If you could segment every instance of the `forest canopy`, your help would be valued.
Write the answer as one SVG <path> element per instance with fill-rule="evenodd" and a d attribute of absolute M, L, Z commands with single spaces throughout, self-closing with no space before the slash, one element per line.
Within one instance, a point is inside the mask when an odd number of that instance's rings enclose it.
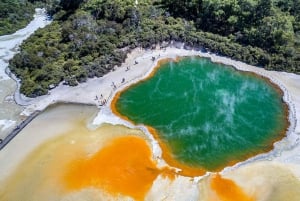
<path fill-rule="evenodd" d="M 15 56 L 10 62 L 10 68 L 21 80 L 21 92 L 30 97 L 46 94 L 48 90 L 56 86 L 61 82 L 73 86 L 85 81 L 87 78 L 100 77 L 109 72 L 124 61 L 128 52 L 137 47 L 150 48 L 154 45 L 174 41 L 183 42 L 186 48 L 196 48 L 211 52 L 272 70 L 300 73 L 300 0 L 150 0 L 60 0 L 45 0 L 48 12 L 53 15 L 54 21 L 44 29 L 40 29 L 22 44 L 20 53 Z"/>
<path fill-rule="evenodd" d="M 20 29 L 24 27 L 33 19 L 34 9 L 34 5 L 26 0 L 1 0 L 0 3 L 0 35 L 3 35 L 12 33 L 19 29 Z"/>

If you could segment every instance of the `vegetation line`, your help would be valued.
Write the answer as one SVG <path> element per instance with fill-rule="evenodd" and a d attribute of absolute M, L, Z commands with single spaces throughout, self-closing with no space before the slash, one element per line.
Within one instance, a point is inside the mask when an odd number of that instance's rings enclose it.
<path fill-rule="evenodd" d="M 74 86 L 81 82 L 85 82 L 89 78 L 100 77 L 112 71 L 126 59 L 126 55 L 133 49 L 137 47 L 149 49 L 158 44 L 165 47 L 173 41 L 185 43 L 185 48 L 197 48 L 204 51 L 208 51 L 253 65 L 272 70 L 300 73 L 300 0 L 228 0 L 224 1 L 210 0 L 195 0 L 191 1 L 171 0 L 141 0 L 136 4 L 136 0 L 59 0 L 45 0 L 48 13 L 53 15 L 54 21 L 47 27 L 38 31 L 21 46 L 21 51 L 10 62 L 10 69 L 21 81 L 20 91 L 27 96 L 34 97 L 47 94 L 48 90 L 53 88 L 62 82 L 67 85 Z"/>

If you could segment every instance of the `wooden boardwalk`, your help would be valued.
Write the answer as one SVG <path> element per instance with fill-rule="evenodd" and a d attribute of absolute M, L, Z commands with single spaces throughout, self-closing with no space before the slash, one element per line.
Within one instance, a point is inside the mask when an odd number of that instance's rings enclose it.
<path fill-rule="evenodd" d="M 17 126 L 14 129 L 6 138 L 2 139 L 0 139 L 0 150 L 2 150 L 16 135 L 28 124 L 38 115 L 39 115 L 41 111 L 38 110 L 34 112 L 23 121 Z"/>

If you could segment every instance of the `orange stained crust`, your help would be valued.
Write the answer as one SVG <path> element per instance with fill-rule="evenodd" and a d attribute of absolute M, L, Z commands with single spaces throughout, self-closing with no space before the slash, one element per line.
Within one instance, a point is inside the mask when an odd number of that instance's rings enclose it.
<path fill-rule="evenodd" d="M 146 126 L 149 131 L 154 137 L 159 144 L 162 150 L 162 157 L 170 166 L 181 169 L 181 171 L 177 173 L 178 175 L 194 177 L 195 176 L 200 176 L 204 175 L 207 171 L 205 168 L 188 166 L 188 165 L 182 163 L 175 159 L 175 158 L 172 154 L 172 150 L 167 144 L 163 142 L 155 128 L 148 126 Z M 283 104 L 285 116 L 286 116 L 285 121 L 285 128 L 278 133 L 280 133 L 277 137 L 270 139 L 269 146 L 262 150 L 258 151 L 254 150 L 246 155 L 240 160 L 234 160 L 230 161 L 223 166 L 212 170 L 216 172 L 223 170 L 222 169 L 227 166 L 232 166 L 241 161 L 254 156 L 260 153 L 264 153 L 270 151 L 274 148 L 274 143 L 284 138 L 286 135 L 287 130 L 290 124 L 288 118 L 289 112 L 288 105 L 284 102 Z M 139 83 L 135 83 L 135 84 L 128 86 L 122 90 L 116 93 L 111 102 L 111 109 L 113 113 L 123 119 L 135 124 L 135 123 L 126 116 L 121 114 L 117 109 L 116 104 L 118 100 L 122 94 L 124 92 L 131 87 Z M 157 71 L 161 65 L 171 61 L 175 62 L 179 62 L 183 57 L 177 57 L 173 59 L 168 58 L 159 60 L 151 73 L 145 78 L 140 81 L 141 82 L 149 79 L 154 76 Z M 251 75 L 259 78 L 265 80 L 268 84 L 272 85 L 281 96 L 283 96 L 283 92 L 280 87 L 275 84 L 271 82 L 271 80 L 267 78 L 254 73 L 255 72 L 245 72 L 241 71 L 243 73 Z M 239 70 L 233 67 L 236 71 L 240 71 Z"/>
<path fill-rule="evenodd" d="M 90 157 L 86 156 L 78 160 L 71 161 L 67 166 L 63 181 L 66 189 L 70 191 L 79 190 L 83 188 L 92 187 L 99 188 L 115 196 L 124 195 L 129 196 L 137 200 L 142 200 L 151 187 L 153 182 L 158 175 L 166 176 L 172 179 L 175 177 L 175 172 L 167 168 L 158 169 L 155 162 L 152 159 L 151 149 L 143 138 L 135 136 L 127 136 L 125 137 L 120 137 L 113 140 L 112 142 Z"/>
<path fill-rule="evenodd" d="M 215 191 L 218 197 L 221 201 L 255 201 L 255 199 L 253 197 L 249 196 L 244 192 L 242 188 L 238 186 L 235 182 L 229 179 L 223 178 L 218 174 L 212 177 L 211 184 L 210 183 L 211 188 Z"/>
<path fill-rule="evenodd" d="M 162 142 L 156 130 L 153 128 L 149 126 L 147 126 L 148 131 L 149 131 L 158 142 L 162 150 L 162 157 L 170 166 L 175 167 L 181 169 L 181 171 L 177 173 L 179 175 L 192 177 L 196 176 L 203 175 L 206 173 L 206 170 L 202 168 L 196 167 L 192 167 L 181 163 L 173 157 L 171 150 L 167 144 Z"/>

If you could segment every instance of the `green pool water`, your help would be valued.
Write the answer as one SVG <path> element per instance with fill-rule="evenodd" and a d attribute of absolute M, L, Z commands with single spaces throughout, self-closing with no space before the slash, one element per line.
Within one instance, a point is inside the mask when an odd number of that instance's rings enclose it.
<path fill-rule="evenodd" d="M 211 171 L 224 167 L 233 161 L 241 161 L 246 159 L 250 156 L 270 149 L 274 140 L 279 138 L 287 126 L 284 107 L 279 93 L 266 81 L 253 75 L 237 71 L 230 67 L 213 63 L 207 59 L 196 57 L 182 58 L 179 62 L 169 62 L 161 66 L 153 77 L 134 85 L 122 93 L 116 103 L 116 110 L 137 124 L 149 125 L 157 130 L 162 141 L 168 145 L 174 158 L 187 165 L 194 167 L 201 167 Z"/>

